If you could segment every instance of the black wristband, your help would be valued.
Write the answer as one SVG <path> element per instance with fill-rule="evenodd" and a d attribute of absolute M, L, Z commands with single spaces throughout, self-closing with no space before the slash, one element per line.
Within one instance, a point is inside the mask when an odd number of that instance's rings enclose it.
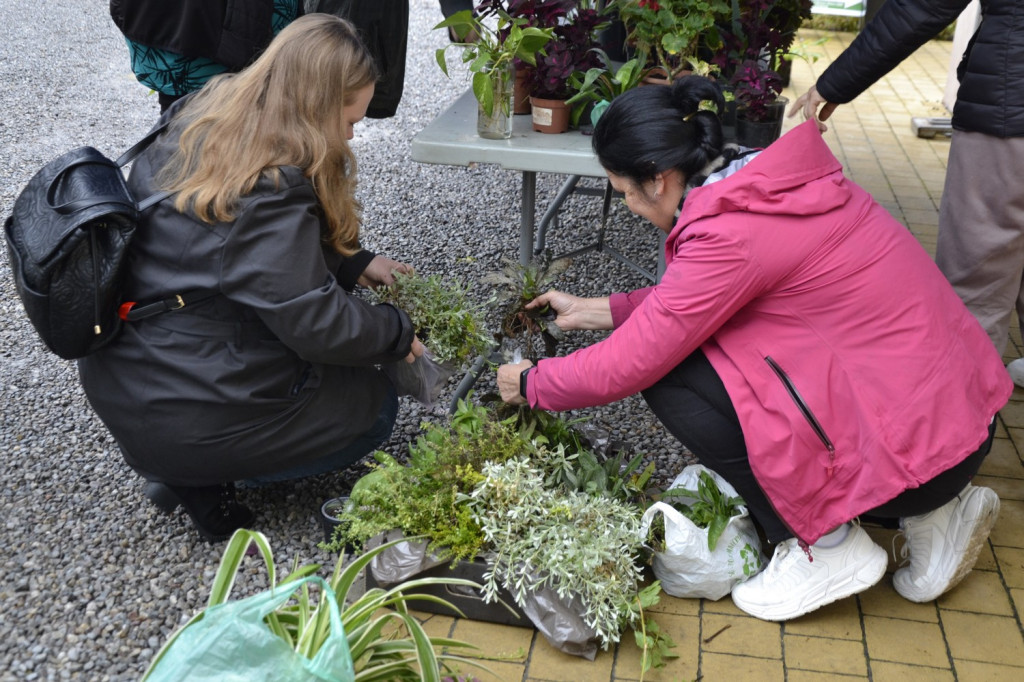
<path fill-rule="evenodd" d="M 527 374 L 535 367 L 531 366 L 525 369 L 520 373 L 519 390 L 521 396 L 525 399 L 527 399 Z"/>

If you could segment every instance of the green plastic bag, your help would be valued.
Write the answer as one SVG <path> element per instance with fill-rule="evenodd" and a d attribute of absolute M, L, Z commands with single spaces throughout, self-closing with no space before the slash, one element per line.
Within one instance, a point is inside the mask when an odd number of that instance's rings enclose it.
<path fill-rule="evenodd" d="M 215 682 L 310 682 L 314 681 L 349 682 L 354 679 L 353 665 L 335 594 L 326 581 L 318 576 L 309 576 L 286 583 L 244 599 L 222 603 L 208 608 L 179 630 L 154 662 L 144 678 L 144 682 Z M 327 599 L 331 631 L 314 657 L 310 659 L 297 652 L 264 624 L 263 618 L 287 602 L 295 591 L 308 582 L 318 583 Z"/>

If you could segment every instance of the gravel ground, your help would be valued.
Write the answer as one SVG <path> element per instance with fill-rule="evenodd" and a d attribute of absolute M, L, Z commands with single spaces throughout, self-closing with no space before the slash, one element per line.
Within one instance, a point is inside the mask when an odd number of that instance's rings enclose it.
<path fill-rule="evenodd" d="M 106 429 L 92 413 L 79 386 L 74 364 L 50 355 L 34 335 L 15 293 L 5 252 L 0 258 L 0 395 L 5 411 L 0 437 L 5 466 L 0 476 L 0 505 L 4 550 L 0 570 L 0 680 L 137 680 L 167 636 L 204 604 L 222 549 L 200 541 L 183 512 L 163 516 L 142 497 L 142 480 L 124 463 Z M 368 120 L 358 128 L 354 148 L 359 161 L 366 247 L 434 273 L 471 283 L 517 253 L 520 175 L 493 167 L 457 168 L 416 164 L 409 159 L 410 138 L 469 85 L 462 71 L 447 80 L 434 63 L 433 51 L 445 43 L 442 33 L 429 30 L 442 17 L 435 1 L 411 0 L 410 46 L 404 99 L 394 119 Z M 16 195 L 39 166 L 68 149 L 87 143 L 114 157 L 146 131 L 158 114 L 157 101 L 130 73 L 127 51 L 101 0 L 76 2 L 0 0 L 0 149 L 0 214 L 8 215 Z M 317 508 L 362 472 L 356 466 L 350 471 L 239 493 L 257 513 L 255 527 L 268 535 L 280 565 L 316 562 L 332 567 L 336 558 L 316 547 L 321 537 Z M 658 424 L 640 399 L 634 398 L 580 413 L 657 462 L 659 480 L 669 480 L 688 460 L 684 449 Z M 573 293 L 595 296 L 645 285 L 640 276 L 605 255 L 594 252 L 577 259 L 558 286 Z M 591 240 L 599 215 L 598 198 L 572 198 L 548 242 L 556 254 Z M 653 265 L 658 241 L 655 230 L 616 205 L 609 239 L 618 249 Z M 429 410 L 405 400 L 388 451 L 402 457 L 423 420 L 444 420 L 444 406 Z M 553 196 L 562 178 L 539 175 L 538 204 Z M 264 587 L 256 565 L 238 581 L 239 594 Z M 598 336 L 576 333 L 561 350 L 593 342 Z M 480 380 L 478 391 L 493 390 L 492 374 Z"/>

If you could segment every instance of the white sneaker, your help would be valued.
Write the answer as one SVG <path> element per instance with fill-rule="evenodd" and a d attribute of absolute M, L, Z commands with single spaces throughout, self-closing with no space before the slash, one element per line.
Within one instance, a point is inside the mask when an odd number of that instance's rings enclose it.
<path fill-rule="evenodd" d="M 1014 384 L 1020 387 L 1024 387 L 1024 358 L 1020 358 L 1010 362 L 1007 366 L 1008 372 Z"/>
<path fill-rule="evenodd" d="M 969 485 L 957 497 L 942 507 L 926 514 L 902 519 L 900 525 L 906 541 L 901 551 L 902 558 L 906 561 L 909 554 L 909 564 L 894 573 L 893 584 L 899 594 L 910 601 L 919 602 L 932 601 L 956 585 L 971 571 L 998 516 L 1000 505 L 999 497 L 992 489 Z"/>
<path fill-rule="evenodd" d="M 872 541 L 859 525 L 852 524 L 846 537 L 839 545 L 829 548 L 810 547 L 810 560 L 795 538 L 779 544 L 769 565 L 759 574 L 733 588 L 732 597 L 737 607 L 749 614 L 765 620 L 780 621 L 798 617 L 840 599 L 862 592 L 880 581 L 884 575 L 888 562 L 887 552 Z"/>

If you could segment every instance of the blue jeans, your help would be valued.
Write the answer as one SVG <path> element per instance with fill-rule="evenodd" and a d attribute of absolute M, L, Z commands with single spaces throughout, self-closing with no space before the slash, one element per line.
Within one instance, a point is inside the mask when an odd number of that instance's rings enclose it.
<path fill-rule="evenodd" d="M 340 450 L 314 461 L 305 463 L 291 469 L 246 480 L 244 485 L 257 486 L 263 484 L 304 478 L 345 469 L 374 450 L 391 435 L 397 415 L 398 403 L 397 392 L 390 386 L 376 420 L 370 429 Z"/>

